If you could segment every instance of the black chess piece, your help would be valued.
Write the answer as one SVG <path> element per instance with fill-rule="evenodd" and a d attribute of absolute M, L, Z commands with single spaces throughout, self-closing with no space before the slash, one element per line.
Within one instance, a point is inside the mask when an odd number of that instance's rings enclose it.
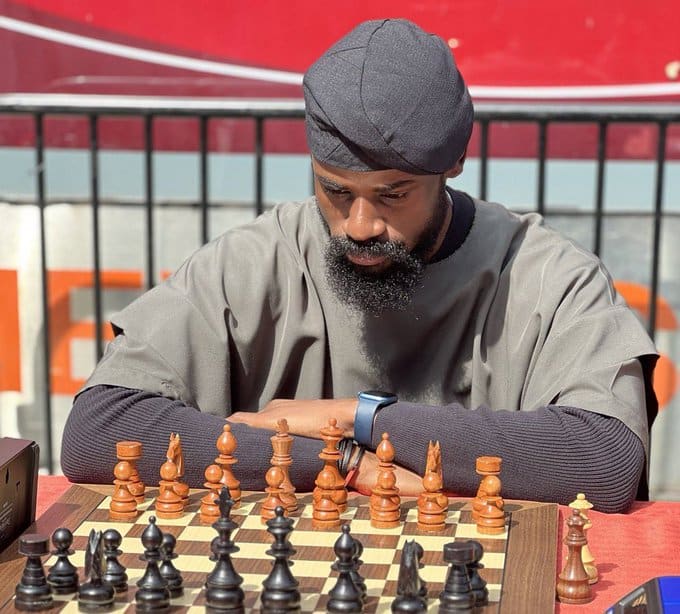
<path fill-rule="evenodd" d="M 52 542 L 54 549 L 51 554 L 57 557 L 55 564 L 51 567 L 47 576 L 47 580 L 51 587 L 53 592 L 57 594 L 67 594 L 74 593 L 78 590 L 79 582 L 77 567 L 71 563 L 68 557 L 74 553 L 71 547 L 73 540 L 73 534 L 68 528 L 58 528 L 52 535 Z"/>
<path fill-rule="evenodd" d="M 360 573 L 359 570 L 363 562 L 361 558 L 363 551 L 363 544 L 358 539 L 353 537 L 354 545 L 354 550 L 352 560 L 353 565 L 350 574 L 352 579 L 360 592 L 362 601 L 366 602 L 367 594 L 367 587 L 364 579 Z"/>
<path fill-rule="evenodd" d="M 85 572 L 87 581 L 78 588 L 78 604 L 79 610 L 87 612 L 97 612 L 108 609 L 112 606 L 115 596 L 115 591 L 112 585 L 103 579 L 103 555 L 102 532 L 92 529 L 89 535 L 85 555 Z"/>
<path fill-rule="evenodd" d="M 479 573 L 479 569 L 485 567 L 481 562 L 484 553 L 482 544 L 475 540 L 469 540 L 472 545 L 473 551 L 473 561 L 467 565 L 468 572 L 470 580 L 471 589 L 475 597 L 475 607 L 479 607 L 488 604 L 488 593 L 487 582 L 483 579 Z"/>
<path fill-rule="evenodd" d="M 149 524 L 143 532 L 141 540 L 145 550 L 141 557 L 147 563 L 144 575 L 137 582 L 138 589 L 135 595 L 136 610 L 142 612 L 159 612 L 168 611 L 170 607 L 170 594 L 166 583 L 160 573 L 158 564 L 161 559 L 160 549 L 162 544 L 163 535 L 161 530 L 156 525 L 156 517 L 151 515 Z"/>
<path fill-rule="evenodd" d="M 14 606 L 17 610 L 28 611 L 36 611 L 49 609 L 53 603 L 52 591 L 47 581 L 42 563 L 41 557 L 49 554 L 48 537 L 36 534 L 26 534 L 19 538 L 19 554 L 27 557 L 25 567 L 20 582 L 16 585 Z"/>
<path fill-rule="evenodd" d="M 172 561 L 179 556 L 174 552 L 176 545 L 176 537 L 172 534 L 168 532 L 163 534 L 163 538 L 161 546 L 161 550 L 162 562 L 159 569 L 161 575 L 166 581 L 171 598 L 177 598 L 183 594 L 183 579 L 180 572 L 177 570 Z"/>
<path fill-rule="evenodd" d="M 293 576 L 290 570 L 292 563 L 290 559 L 296 552 L 288 540 L 293 528 L 293 520 L 285 517 L 283 506 L 277 506 L 274 511 L 275 516 L 267 521 L 267 531 L 274 537 L 274 541 L 267 554 L 274 557 L 272 570 L 262 583 L 263 589 L 261 596 L 263 611 L 276 612 L 282 612 L 299 611 L 301 595 L 298 589 L 299 582 Z"/>
<path fill-rule="evenodd" d="M 219 535 L 211 541 L 212 559 L 217 561 L 213 570 L 207 577 L 205 587 L 206 607 L 217 610 L 228 611 L 235 614 L 240 614 L 244 612 L 244 593 L 241 587 L 243 579 L 235 570 L 230 555 L 240 550 L 231 539 L 231 533 L 239 526 L 229 517 L 234 503 L 227 488 L 223 487 L 219 495 L 219 501 L 220 517 L 212 525 Z"/>
<path fill-rule="evenodd" d="M 467 566 L 473 561 L 474 553 L 474 547 L 467 541 L 461 542 L 451 542 L 444 545 L 444 560 L 450 563 L 444 587 L 439 596 L 440 605 L 439 612 L 444 614 L 466 612 L 473 613 L 475 597 L 471 589 Z"/>
<path fill-rule="evenodd" d="M 103 578 L 113 586 L 116 592 L 125 592 L 128 588 L 128 578 L 125 567 L 119 562 L 118 557 L 123 552 L 119 549 L 122 542 L 122 535 L 115 529 L 109 529 L 104 532 L 102 537 L 103 545 L 103 552 L 105 560 L 105 568 Z"/>
<path fill-rule="evenodd" d="M 337 559 L 332 568 L 338 571 L 338 578 L 336 583 L 329 593 L 329 600 L 326 607 L 328 612 L 337 613 L 358 613 L 363 611 L 363 602 L 361 592 L 353 580 L 351 574 L 354 565 L 353 558 L 356 547 L 353 539 L 349 532 L 350 528 L 348 524 L 343 524 L 341 536 L 334 543 L 334 549 Z"/>
<path fill-rule="evenodd" d="M 423 549 L 415 540 L 405 541 L 401 556 L 398 579 L 397 595 L 391 605 L 391 611 L 396 612 L 427 612 L 427 587 L 420 577 L 418 572 L 423 554 Z"/>

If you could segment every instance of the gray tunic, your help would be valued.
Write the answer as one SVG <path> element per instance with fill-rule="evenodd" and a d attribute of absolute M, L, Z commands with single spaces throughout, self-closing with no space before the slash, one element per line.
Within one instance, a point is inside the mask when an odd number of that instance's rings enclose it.
<path fill-rule="evenodd" d="M 193 254 L 172 277 L 132 303 L 112 319 L 117 335 L 85 387 L 106 384 L 140 389 L 178 399 L 205 412 L 223 416 L 238 410 L 256 411 L 273 398 L 327 398 L 353 396 L 362 389 L 377 388 L 394 390 L 401 400 L 436 405 L 458 402 L 472 409 L 483 404 L 494 409 L 529 410 L 551 404 L 579 407 L 621 419 L 648 446 L 648 425 L 640 382 L 631 381 L 622 365 L 634 358 L 657 353 L 641 324 L 612 287 L 611 279 L 598 259 L 544 225 L 538 214 L 517 215 L 496 204 L 477 201 L 474 222 L 465 243 L 446 259 L 427 266 L 422 286 L 404 311 L 390 312 L 370 318 L 344 307 L 326 283 L 323 255 L 327 235 L 313 198 L 304 202 L 283 204 L 245 226 L 231 230 Z"/>

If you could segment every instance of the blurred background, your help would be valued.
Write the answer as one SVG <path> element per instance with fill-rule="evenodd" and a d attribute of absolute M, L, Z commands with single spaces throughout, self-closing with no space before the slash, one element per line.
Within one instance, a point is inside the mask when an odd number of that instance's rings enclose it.
<path fill-rule="evenodd" d="M 368 18 L 407 17 L 447 41 L 469 86 L 476 108 L 476 123 L 464 173 L 450 184 L 472 195 L 501 203 L 516 211 L 541 211 L 551 225 L 601 256 L 621 292 L 653 336 L 662 355 L 654 379 L 662 410 L 652 430 L 651 498 L 680 500 L 678 384 L 680 285 L 680 5 L 672 0 L 642 3 L 625 0 L 542 2 L 535 0 L 383 1 L 342 3 L 205 0 L 145 0 L 0 0 L 0 417 L 0 435 L 38 440 L 43 472 L 58 473 L 61 432 L 74 396 L 95 365 L 111 332 L 106 323 L 111 314 L 173 271 L 198 246 L 280 202 L 310 196 L 312 182 L 302 123 L 301 78 L 307 67 L 330 45 L 358 23 Z"/>

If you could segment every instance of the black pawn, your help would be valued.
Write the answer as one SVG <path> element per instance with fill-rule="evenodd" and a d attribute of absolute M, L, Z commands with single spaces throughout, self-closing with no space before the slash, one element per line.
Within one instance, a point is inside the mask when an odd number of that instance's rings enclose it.
<path fill-rule="evenodd" d="M 119 549 L 122 542 L 122 535 L 115 529 L 108 529 L 102 535 L 105 563 L 105 568 L 103 578 L 113 586 L 116 592 L 125 592 L 128 588 L 128 578 L 125 567 L 119 562 L 118 557 L 123 552 Z"/>
<path fill-rule="evenodd" d="M 230 555 L 240 550 L 230 538 L 231 534 L 238 526 L 230 517 L 231 509 L 235 503 L 230 496 L 227 487 L 222 487 L 219 497 L 220 516 L 212 526 L 219 534 L 211 541 L 212 560 L 217 561 L 213 571 L 208 575 L 205 585 L 206 590 L 205 594 L 207 607 L 219 611 L 227 611 L 236 614 L 244 613 L 244 593 L 241 587 L 243 579 L 235 570 Z"/>
<path fill-rule="evenodd" d="M 142 612 L 157 612 L 168 611 L 170 606 L 170 594 L 166 583 L 160 574 L 158 563 L 161 559 L 160 549 L 163 537 L 162 531 L 155 524 L 156 518 L 151 515 L 149 524 L 143 532 L 141 540 L 145 550 L 141 557 L 147 564 L 144 575 L 137 583 L 138 590 L 135 595 L 136 610 Z"/>
<path fill-rule="evenodd" d="M 278 505 L 275 509 L 275 516 L 267 521 L 267 531 L 274 537 L 274 541 L 267 554 L 274 557 L 272 570 L 262 583 L 263 589 L 261 596 L 263 611 L 272 612 L 282 612 L 299 611 L 301 597 L 298 587 L 299 583 L 293 576 L 290 570 L 291 563 L 290 559 L 296 552 L 288 540 L 293 528 L 293 520 L 285 517 L 283 507 Z"/>
<path fill-rule="evenodd" d="M 467 565 L 473 561 L 474 552 L 473 547 L 469 542 L 451 542 L 444 545 L 444 560 L 450 563 L 443 591 L 439 595 L 440 604 L 439 613 L 446 613 L 473 612 L 475 598 L 471 588 L 467 569 Z"/>
<path fill-rule="evenodd" d="M 168 532 L 163 534 L 163 538 L 161 546 L 161 550 L 162 562 L 160 568 L 160 574 L 166 581 L 171 598 L 177 598 L 183 594 L 183 578 L 172 562 L 178 555 L 174 552 L 176 545 L 176 539 L 174 535 Z"/>
<path fill-rule="evenodd" d="M 26 564 L 20 582 L 16 585 L 14 606 L 17 610 L 28 611 L 44 610 L 50 608 L 53 603 L 52 591 L 47 581 L 42 563 L 41 556 L 49 555 L 48 538 L 37 534 L 26 534 L 19 539 L 19 554 L 27 557 Z"/>
<path fill-rule="evenodd" d="M 338 580 L 329 593 L 330 598 L 326 606 L 327 612 L 340 613 L 362 613 L 363 603 L 361 592 L 353 580 L 351 573 L 354 566 L 353 559 L 356 546 L 353 538 L 349 532 L 350 526 L 346 523 L 342 528 L 342 533 L 333 546 L 337 559 L 332 568 L 338 571 Z"/>
<path fill-rule="evenodd" d="M 485 567 L 481 562 L 484 553 L 482 544 L 475 540 L 469 540 L 472 545 L 473 551 L 473 561 L 467 565 L 468 572 L 470 580 L 471 589 L 475 597 L 475 607 L 483 606 L 488 604 L 488 590 L 486 586 L 487 582 L 483 579 L 479 573 L 479 569 Z"/>
<path fill-rule="evenodd" d="M 360 573 L 359 570 L 363 562 L 361 558 L 363 551 L 363 544 L 357 539 L 353 537 L 354 545 L 354 550 L 352 560 L 353 565 L 350 574 L 352 579 L 360 592 L 362 601 L 365 601 L 367 596 L 367 587 L 363 577 Z"/>
<path fill-rule="evenodd" d="M 391 604 L 391 611 L 396 612 L 427 612 L 427 587 L 420 577 L 418 571 L 421 565 L 420 561 L 423 555 L 423 548 L 414 540 L 405 542 L 401 555 L 397 591 L 397 596 Z"/>
<path fill-rule="evenodd" d="M 57 557 L 56 563 L 51 567 L 47 576 L 47 580 L 55 594 L 66 594 L 75 593 L 78 589 L 79 581 L 77 569 L 70 561 L 68 557 L 75 552 L 70 548 L 73 542 L 73 534 L 68 528 L 58 528 L 52 535 L 52 543 L 55 547 L 51 554 Z"/>
<path fill-rule="evenodd" d="M 114 602 L 115 592 L 114 587 L 103 579 L 104 562 L 103 555 L 102 532 L 92 529 L 89 535 L 87 547 L 85 554 L 85 566 L 86 582 L 80 585 L 78 592 L 78 609 L 86 612 L 98 612 L 110 609 Z"/>

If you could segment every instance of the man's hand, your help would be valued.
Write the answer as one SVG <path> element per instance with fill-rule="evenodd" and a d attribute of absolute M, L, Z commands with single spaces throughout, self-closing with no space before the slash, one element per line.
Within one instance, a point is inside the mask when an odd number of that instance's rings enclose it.
<path fill-rule="evenodd" d="M 375 454 L 369 451 L 365 451 L 357 469 L 349 485 L 362 494 L 366 495 L 370 495 L 372 490 L 376 483 L 379 462 Z M 406 496 L 418 496 L 424 491 L 421 477 L 419 475 L 399 466 L 395 465 L 396 479 L 396 484 L 399 490 L 399 495 Z"/>
<path fill-rule="evenodd" d="M 276 431 L 278 420 L 284 418 L 288 421 L 289 430 L 291 434 L 320 439 L 320 429 L 327 426 L 330 418 L 336 418 L 338 427 L 343 431 L 343 437 L 352 437 L 354 433 L 354 417 L 358 401 L 354 398 L 347 399 L 307 400 L 274 399 L 258 412 L 236 412 L 226 419 L 231 422 L 243 423 L 256 428 L 261 428 Z"/>

